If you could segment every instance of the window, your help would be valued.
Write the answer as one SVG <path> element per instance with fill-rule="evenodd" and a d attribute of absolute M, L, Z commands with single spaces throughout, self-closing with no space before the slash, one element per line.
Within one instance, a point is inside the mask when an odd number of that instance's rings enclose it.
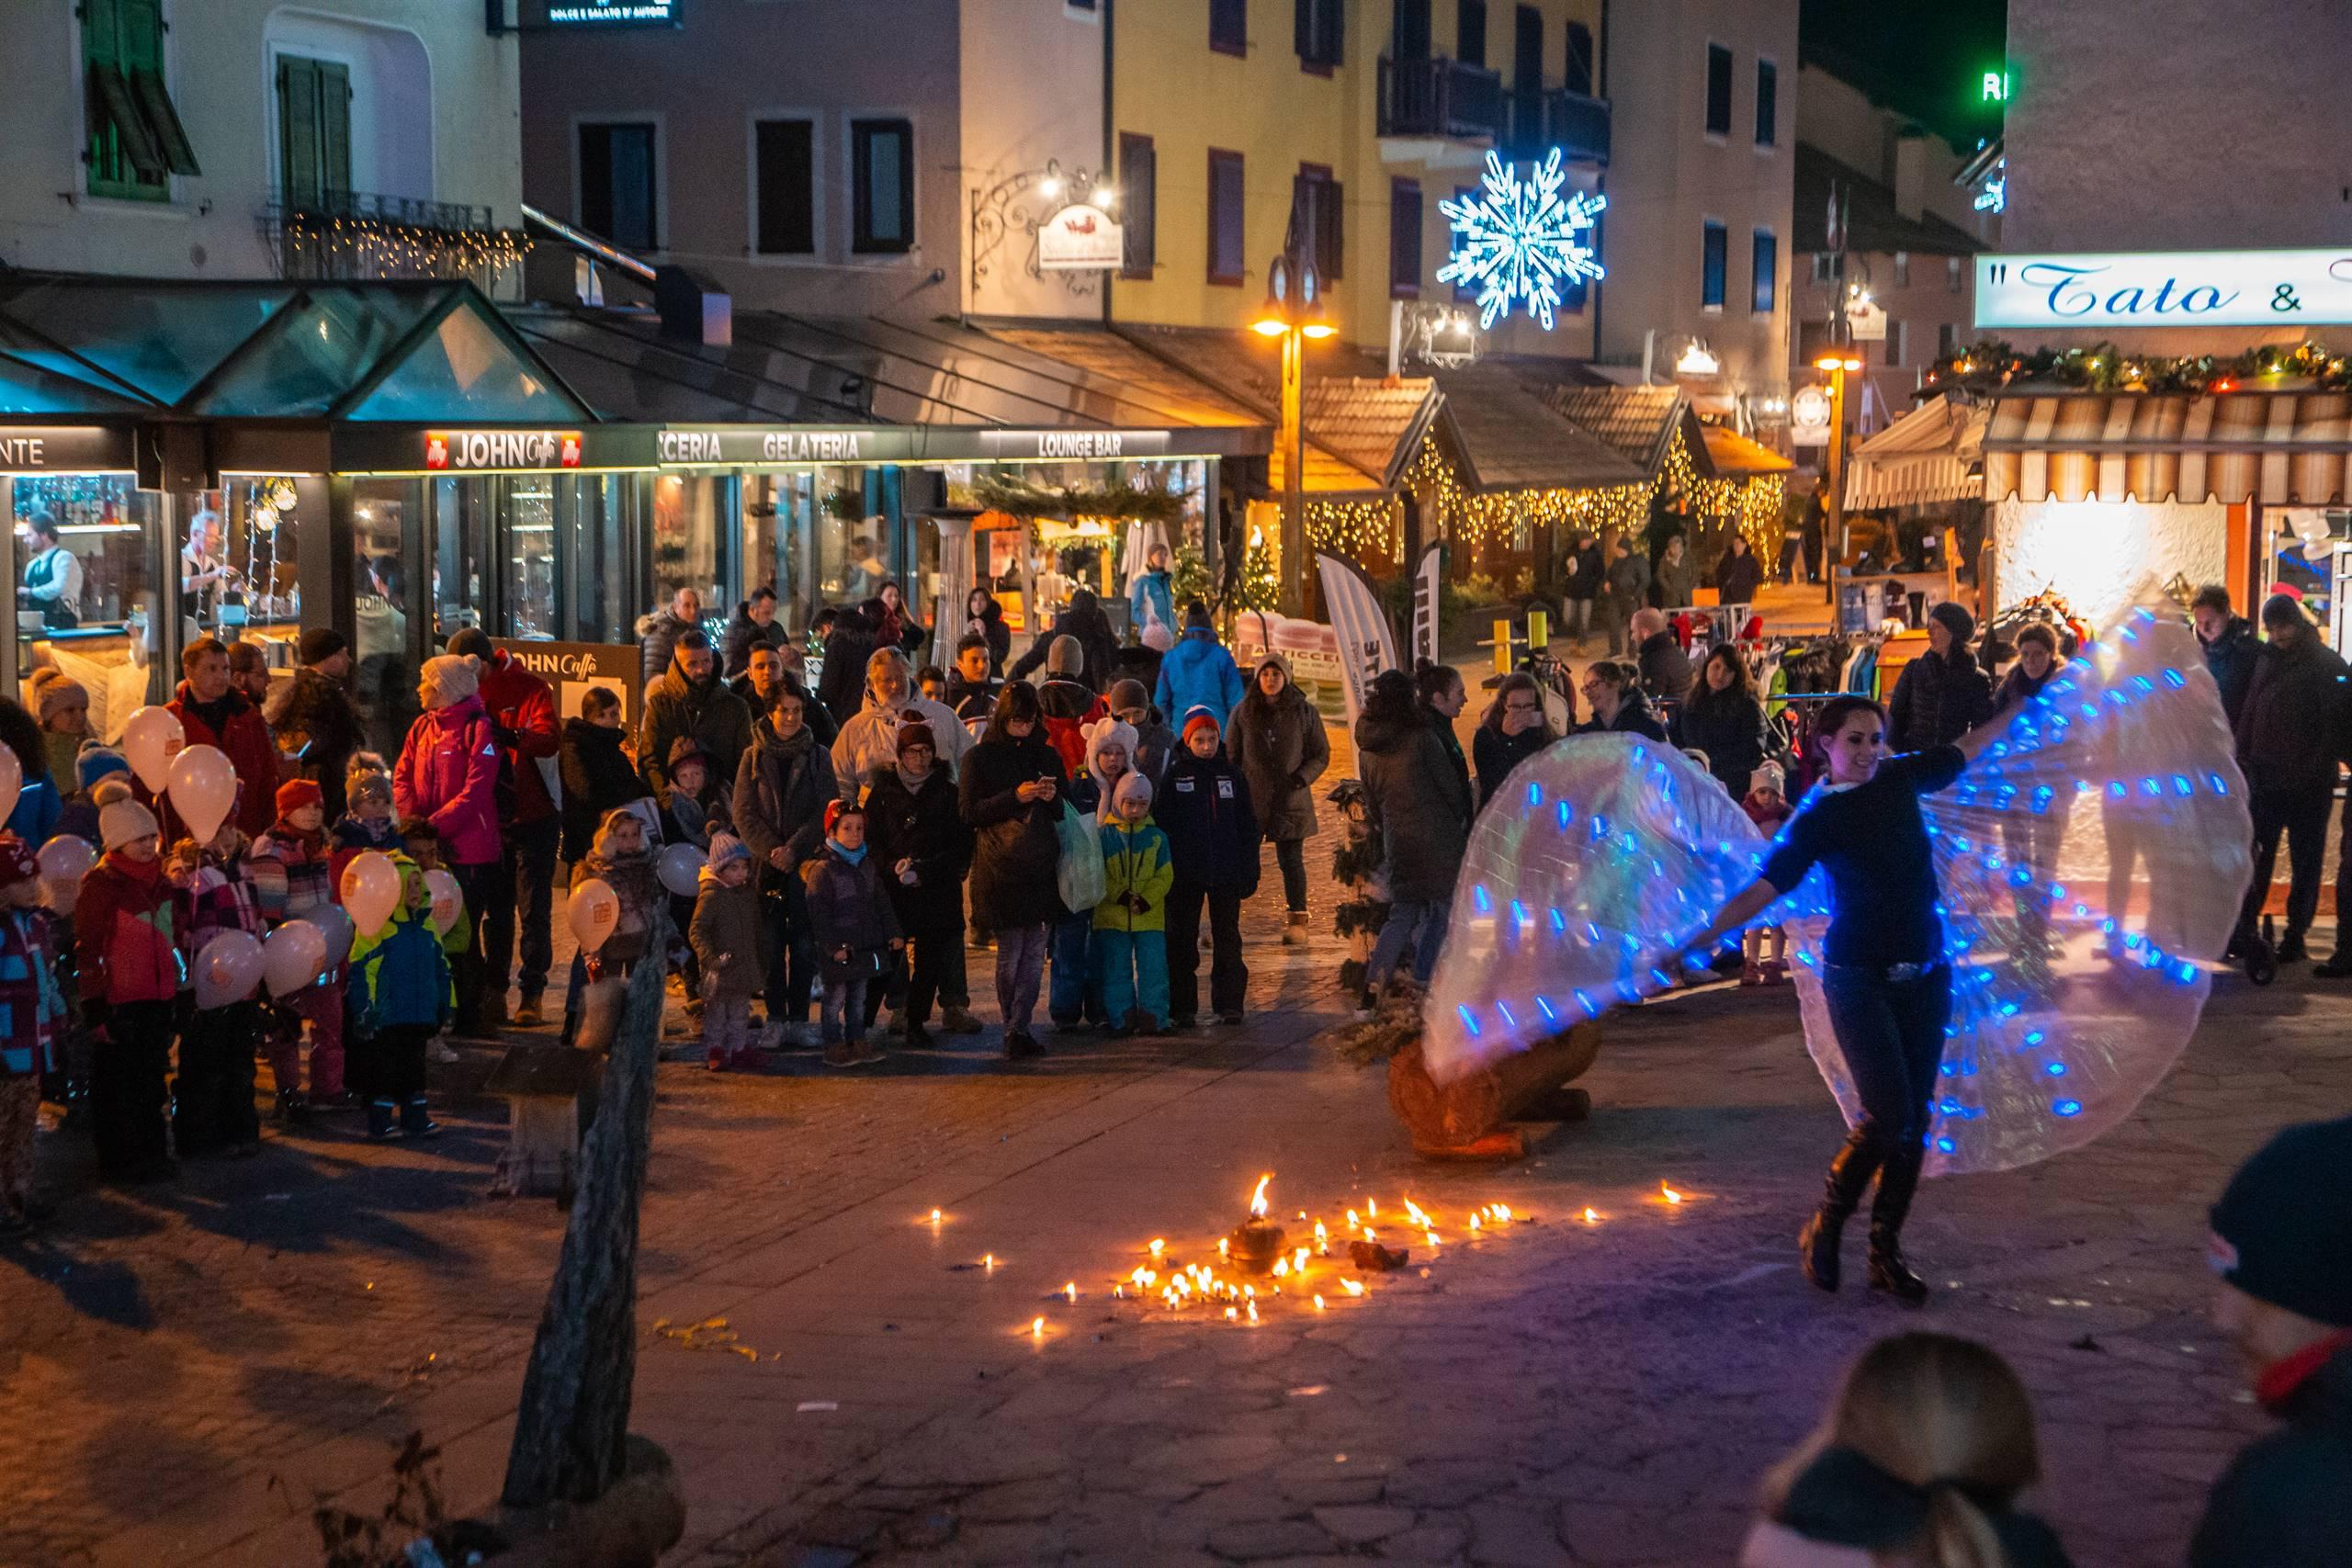
<path fill-rule="evenodd" d="M 1959 324 L 1950 321 L 1939 323 L 1938 354 L 1939 361 L 1949 361 L 1956 357 L 1960 352 Z"/>
<path fill-rule="evenodd" d="M 1842 276 L 1841 258 L 1838 253 L 1817 252 L 1810 255 L 1810 280 L 1816 285 L 1826 285 L 1833 282 Z"/>
<path fill-rule="evenodd" d="M 1421 188 L 1417 180 L 1392 177 L 1390 209 L 1390 298 L 1409 300 L 1419 298 L 1423 267 L 1422 259 L 1423 212 Z"/>
<path fill-rule="evenodd" d="M 1237 286 L 1243 282 L 1245 268 L 1244 225 L 1244 161 L 1242 153 L 1211 148 L 1208 154 L 1207 276 L 1211 284 Z"/>
<path fill-rule="evenodd" d="M 754 123 L 755 253 L 759 254 L 806 255 L 816 253 L 814 123 L 807 119 L 771 119 Z"/>
<path fill-rule="evenodd" d="M 1487 10 L 1485 0 L 1458 0 L 1456 59 L 1462 63 L 1483 68 L 1487 62 Z"/>
<path fill-rule="evenodd" d="M 1907 321 L 1891 320 L 1888 323 L 1887 353 L 1886 365 L 1899 367 L 1908 363 Z"/>
<path fill-rule="evenodd" d="M 1324 282 L 1338 282 L 1343 277 L 1344 212 L 1342 186 L 1331 178 L 1331 170 L 1326 165 L 1302 164 L 1295 181 L 1289 251 L 1312 265 Z"/>
<path fill-rule="evenodd" d="M 1246 56 L 1248 0 L 1209 0 L 1209 46 L 1213 51 Z"/>
<path fill-rule="evenodd" d="M 1755 144 L 1761 149 L 1777 146 L 1777 66 L 1772 61 L 1759 60 L 1757 66 L 1755 124 Z"/>
<path fill-rule="evenodd" d="M 1704 222 L 1702 235 L 1702 308 L 1719 310 L 1724 306 L 1727 231 L 1724 222 L 1709 220 Z"/>
<path fill-rule="evenodd" d="M 1544 19 L 1542 13 L 1532 6 L 1519 5 L 1515 12 L 1513 68 L 1511 89 L 1513 100 L 1513 129 L 1519 144 L 1532 149 L 1544 140 L 1543 47 Z"/>
<path fill-rule="evenodd" d="M 1426 62 L 1431 58 L 1432 43 L 1430 0 L 1395 0 L 1389 46 L 1394 59 L 1400 62 Z"/>
<path fill-rule="evenodd" d="M 1769 314 L 1775 309 L 1777 288 L 1777 247 L 1775 235 L 1770 230 L 1757 229 L 1752 233 L 1752 260 L 1753 280 L 1751 310 L 1756 314 Z"/>
<path fill-rule="evenodd" d="M 1568 91 L 1586 96 L 1594 96 L 1596 82 L 1594 39 L 1590 28 L 1582 22 L 1571 21 L 1566 27 L 1565 84 Z"/>
<path fill-rule="evenodd" d="M 1342 62 L 1344 0 L 1295 0 L 1295 43 L 1303 68 L 1320 73 L 1327 73 Z"/>
<path fill-rule="evenodd" d="M 1156 264 L 1156 148 L 1151 137 L 1122 132 L 1119 148 L 1119 183 L 1125 246 L 1121 274 L 1129 278 L 1150 279 Z"/>
<path fill-rule="evenodd" d="M 1963 258 L 1958 255 L 1947 256 L 1947 292 L 1954 294 L 1962 293 L 1963 285 L 1964 266 Z"/>
<path fill-rule="evenodd" d="M 583 229 L 624 249 L 645 251 L 659 250 L 655 145 L 657 127 L 648 122 L 582 123 L 578 131 L 579 222 Z"/>
<path fill-rule="evenodd" d="M 898 118 L 855 119 L 850 122 L 853 165 L 853 252 L 858 254 L 904 254 L 912 248 L 914 183 L 913 134 L 910 121 Z"/>
<path fill-rule="evenodd" d="M 1705 130 L 1710 136 L 1727 137 L 1731 129 L 1733 54 L 1729 48 L 1711 43 L 1707 48 Z"/>
<path fill-rule="evenodd" d="M 84 0 L 81 6 L 86 134 L 85 152 L 89 193 L 94 196 L 167 201 L 170 175 L 197 175 L 200 171 L 164 81 L 164 25 L 160 0 Z"/>
<path fill-rule="evenodd" d="M 278 184 L 287 207 L 314 209 L 333 204 L 324 198 L 351 191 L 351 92 L 348 68 L 343 63 L 280 54 L 276 64 L 279 142 Z"/>
<path fill-rule="evenodd" d="M 1907 287 L 1910 281 L 1910 257 L 1907 252 L 1898 251 L 1894 254 L 1894 276 L 1896 287 Z"/>

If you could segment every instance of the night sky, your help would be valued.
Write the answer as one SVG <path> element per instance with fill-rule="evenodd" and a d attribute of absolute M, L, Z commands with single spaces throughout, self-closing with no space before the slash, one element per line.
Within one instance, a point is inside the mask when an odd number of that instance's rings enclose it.
<path fill-rule="evenodd" d="M 1982 74 L 2002 67 L 2007 0 L 1802 0 L 1801 23 L 1803 53 L 1856 80 L 1875 96 L 1941 131 L 1964 151 L 1999 130 L 1998 106 L 1982 101 Z"/>

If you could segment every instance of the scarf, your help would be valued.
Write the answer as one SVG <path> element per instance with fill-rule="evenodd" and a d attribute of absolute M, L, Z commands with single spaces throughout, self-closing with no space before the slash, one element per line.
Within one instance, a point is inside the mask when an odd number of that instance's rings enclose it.
<path fill-rule="evenodd" d="M 853 866 L 860 865 L 867 854 L 867 846 L 862 844 L 854 850 L 841 843 L 837 839 L 828 836 L 825 841 L 829 849 L 836 855 Z"/>
<path fill-rule="evenodd" d="M 918 795 L 922 787 L 936 772 L 935 767 L 920 775 L 910 775 L 901 764 L 895 769 L 900 782 L 910 795 Z"/>
<path fill-rule="evenodd" d="M 307 832 L 295 828 L 286 818 L 279 818 L 271 825 L 266 836 L 275 842 L 298 846 L 310 857 L 318 858 L 324 851 L 325 829 Z"/>

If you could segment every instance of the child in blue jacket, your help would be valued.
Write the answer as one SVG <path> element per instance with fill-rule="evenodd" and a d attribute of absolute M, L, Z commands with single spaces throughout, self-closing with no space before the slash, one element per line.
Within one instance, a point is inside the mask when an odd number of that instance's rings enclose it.
<path fill-rule="evenodd" d="M 354 940 L 350 987 L 360 1048 L 373 1058 L 368 1077 L 374 1094 L 368 1108 L 368 1136 L 381 1141 L 395 1136 L 395 1111 L 399 1135 L 422 1138 L 440 1131 L 428 1116 L 425 1098 L 427 1043 L 453 1018 L 455 1003 L 450 967 L 440 939 L 429 921 L 431 897 L 419 865 L 404 852 L 392 852 L 390 856 L 401 877 L 402 897 L 381 931 Z"/>
<path fill-rule="evenodd" d="M 1198 937 L 1203 902 L 1206 902 L 1213 941 L 1209 998 L 1219 1023 L 1230 1026 L 1242 1022 L 1248 976 L 1239 926 L 1239 905 L 1256 889 L 1261 871 L 1261 834 L 1246 779 L 1224 752 L 1220 718 L 1204 705 L 1192 709 L 1182 720 L 1181 749 L 1167 768 L 1157 795 L 1156 818 L 1170 844 L 1175 879 L 1167 904 L 1166 932 L 1173 1021 L 1179 1028 L 1192 1025 L 1197 1006 Z"/>

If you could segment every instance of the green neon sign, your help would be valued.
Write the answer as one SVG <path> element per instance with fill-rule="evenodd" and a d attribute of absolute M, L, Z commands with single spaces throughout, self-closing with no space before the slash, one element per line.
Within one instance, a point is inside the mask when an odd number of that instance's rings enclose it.
<path fill-rule="evenodd" d="M 2008 73 L 1996 71 L 1983 72 L 1981 82 L 1981 102 L 2007 102 L 2009 96 L 2010 80 Z"/>

